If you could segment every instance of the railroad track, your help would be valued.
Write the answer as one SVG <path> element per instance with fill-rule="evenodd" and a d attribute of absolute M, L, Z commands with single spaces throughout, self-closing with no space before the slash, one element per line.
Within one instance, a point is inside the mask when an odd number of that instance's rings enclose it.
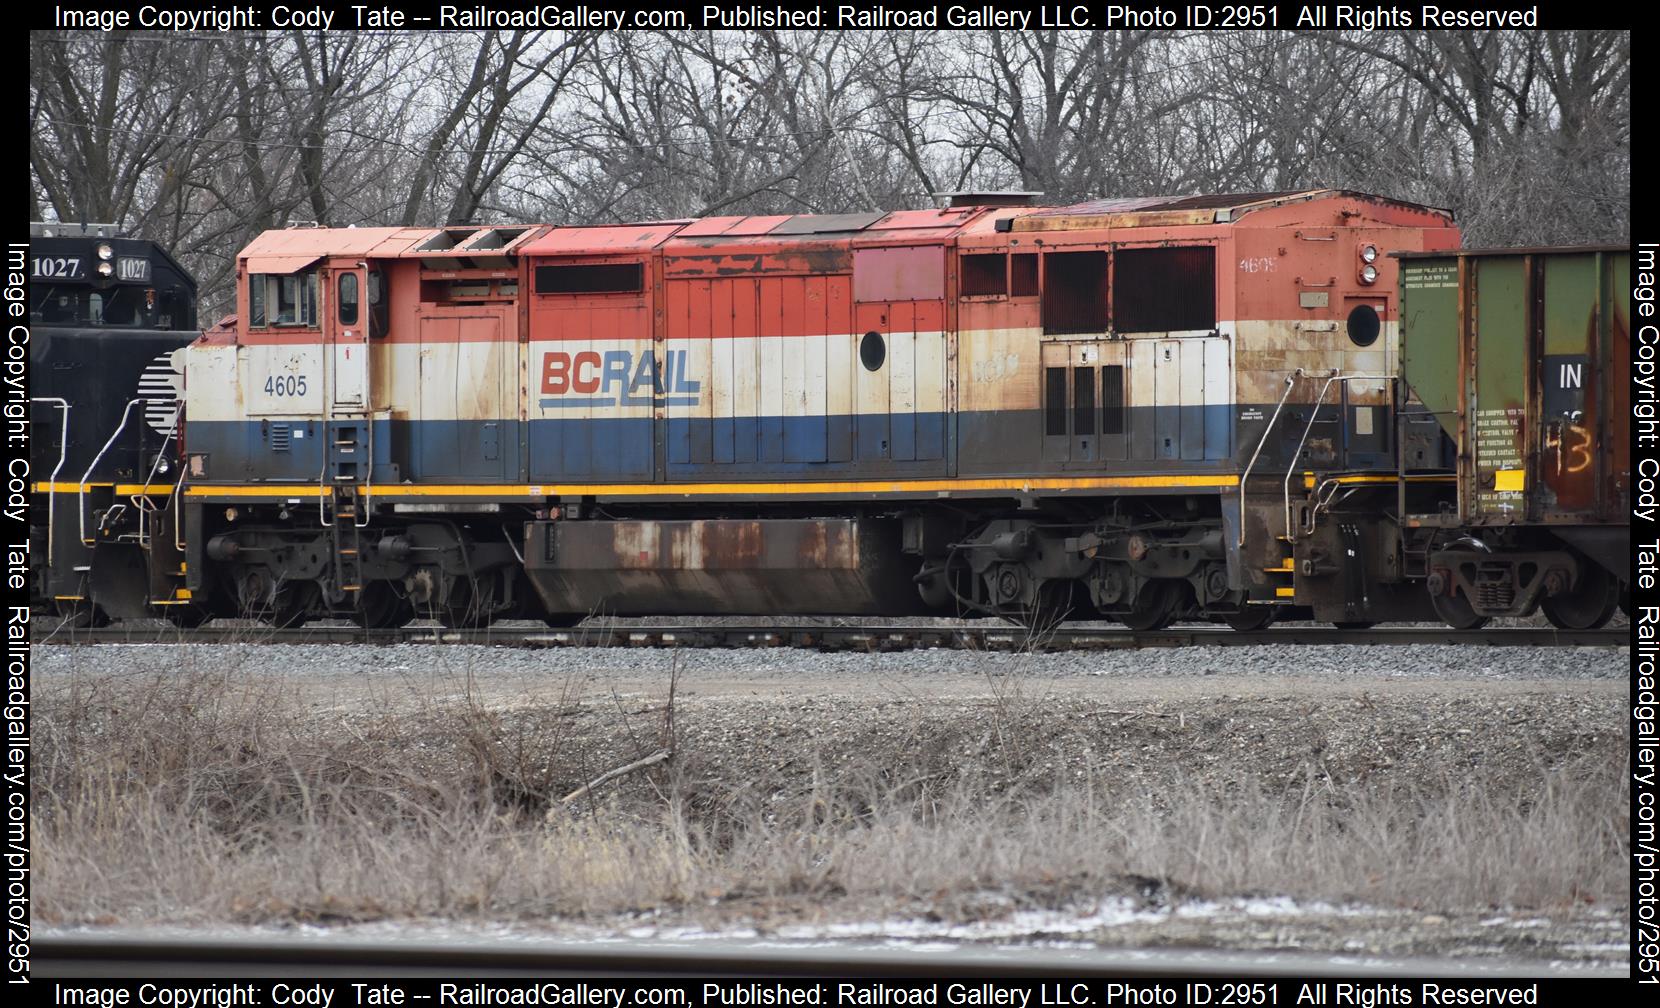
<path fill-rule="evenodd" d="M 976 978 L 1031 980 L 1048 978 L 1271 977 L 1624 977 L 1628 972 L 1597 965 L 1469 959 L 1393 959 L 1367 955 L 1179 949 L 1114 949 L 963 945 L 953 948 L 835 943 L 742 942 L 725 940 L 630 942 L 368 942 L 334 937 L 173 940 L 120 936 L 77 935 L 36 939 L 31 950 L 34 977 L 360 977 L 455 978 L 465 976 L 522 977 L 609 977 L 613 983 L 643 977 L 754 979 L 759 977 Z"/>
<path fill-rule="evenodd" d="M 784 647 L 828 651 L 877 652 L 921 649 L 1074 651 L 1217 646 L 1340 644 L 1390 645 L 1427 644 L 1546 647 L 1630 645 L 1630 627 L 1566 632 L 1552 628 L 1507 628 L 1464 631 L 1418 626 L 1379 627 L 1363 630 L 1343 630 L 1326 626 L 1287 626 L 1246 633 L 1212 626 L 1179 626 L 1157 631 L 1135 632 L 1119 627 L 1066 626 L 1037 635 L 1006 624 L 943 626 L 835 626 L 776 623 L 745 625 L 655 625 L 619 626 L 600 623 L 566 629 L 504 626 L 467 630 L 415 626 L 388 630 L 367 630 L 346 624 L 285 629 L 254 626 L 205 627 L 187 630 L 164 626 L 131 624 L 92 629 L 57 628 L 38 635 L 33 643 L 72 645 L 105 644 L 468 644 L 526 648 L 554 647 L 755 648 Z"/>

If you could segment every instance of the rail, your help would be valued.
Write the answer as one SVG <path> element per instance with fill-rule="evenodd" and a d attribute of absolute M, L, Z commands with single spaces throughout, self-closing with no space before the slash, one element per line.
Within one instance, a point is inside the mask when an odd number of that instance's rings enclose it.
<path fill-rule="evenodd" d="M 1630 626 L 1568 632 L 1547 627 L 1507 627 L 1460 631 L 1441 626 L 1407 625 L 1346 630 L 1326 625 L 1290 625 L 1248 632 L 1201 624 L 1138 632 L 1116 625 L 1068 625 L 1036 633 L 1006 623 L 990 626 L 845 626 L 768 623 L 741 625 L 620 625 L 604 622 L 561 629 L 527 625 L 455 630 L 434 626 L 412 626 L 394 629 L 365 629 L 344 623 L 283 629 L 239 621 L 190 629 L 136 622 L 91 629 L 62 626 L 46 632 L 44 620 L 33 643 L 72 645 L 119 643 L 157 644 L 426 645 L 464 644 L 521 648 L 783 648 L 865 653 L 934 649 L 994 652 L 1098 651 L 1193 647 L 1441 644 L 1536 647 L 1630 646 Z"/>

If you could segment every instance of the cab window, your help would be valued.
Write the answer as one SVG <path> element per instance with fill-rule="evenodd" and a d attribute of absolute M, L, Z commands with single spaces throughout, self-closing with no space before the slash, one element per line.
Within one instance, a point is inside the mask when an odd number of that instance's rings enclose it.
<path fill-rule="evenodd" d="M 250 277 L 249 300 L 249 325 L 254 328 L 277 327 L 315 327 L 317 323 L 317 275 L 315 270 L 286 275 L 256 274 Z"/>

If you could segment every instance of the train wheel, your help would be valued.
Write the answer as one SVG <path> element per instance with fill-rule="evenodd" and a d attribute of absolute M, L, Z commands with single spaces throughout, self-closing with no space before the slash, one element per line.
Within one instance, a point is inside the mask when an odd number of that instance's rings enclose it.
<path fill-rule="evenodd" d="M 1432 606 L 1438 617 L 1452 629 L 1463 630 L 1472 630 L 1481 628 L 1489 622 L 1489 618 L 1476 613 L 1465 595 L 1431 595 Z"/>
<path fill-rule="evenodd" d="M 110 619 L 104 611 L 95 604 L 84 600 L 65 600 L 56 602 L 56 608 L 65 628 L 74 629 L 100 628 L 109 625 Z"/>
<path fill-rule="evenodd" d="M 1273 623 L 1279 617 L 1279 607 L 1267 605 L 1257 606 L 1242 606 L 1238 612 L 1225 614 L 1221 617 L 1222 621 L 1232 629 L 1241 632 L 1250 632 L 1264 629 Z"/>
<path fill-rule="evenodd" d="M 474 583 L 461 578 L 452 588 L 447 604 L 437 609 L 434 616 L 442 626 L 448 629 L 480 629 L 490 626 L 495 620 L 493 597 L 487 582 Z"/>
<path fill-rule="evenodd" d="M 1134 632 L 1148 632 L 1163 629 L 1171 625 L 1178 617 L 1179 586 L 1176 582 L 1168 580 L 1155 580 L 1149 582 L 1137 593 L 1134 606 L 1130 611 L 1112 615 L 1113 618 Z"/>
<path fill-rule="evenodd" d="M 1541 608 L 1552 626 L 1566 630 L 1584 630 L 1602 627 L 1609 621 L 1620 602 L 1620 589 L 1617 580 L 1600 566 L 1585 562 L 1579 582 L 1570 592 L 1545 598 L 1541 603 Z"/>
<path fill-rule="evenodd" d="M 1377 625 L 1375 621 L 1333 621 L 1332 626 L 1338 629 L 1348 631 L 1361 631 L 1371 629 Z"/>
<path fill-rule="evenodd" d="M 358 608 L 352 612 L 352 621 L 364 629 L 395 629 L 408 624 L 414 617 L 414 610 L 404 598 L 398 596 L 390 583 L 385 581 L 373 581 L 364 585 Z"/>

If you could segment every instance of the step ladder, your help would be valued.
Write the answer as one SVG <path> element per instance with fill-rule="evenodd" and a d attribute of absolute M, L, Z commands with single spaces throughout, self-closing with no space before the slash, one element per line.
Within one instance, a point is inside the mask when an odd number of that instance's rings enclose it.
<path fill-rule="evenodd" d="M 1273 586 L 1276 599 L 1289 601 L 1295 599 L 1294 577 L 1295 573 L 1289 537 L 1282 535 L 1274 537 L 1280 543 L 1280 550 L 1283 556 L 1277 565 L 1263 568 L 1263 572 L 1268 575 L 1269 583 Z"/>
<path fill-rule="evenodd" d="M 341 592 L 361 592 L 363 585 L 359 516 L 361 503 L 355 484 L 333 486 L 332 514 L 330 523 L 334 581 Z"/>
<path fill-rule="evenodd" d="M 370 461 L 364 438 L 367 424 L 349 420 L 325 424 L 327 463 L 325 470 L 324 523 L 330 530 L 333 581 L 342 593 L 357 593 L 363 590 L 362 547 L 361 530 L 368 522 L 367 503 L 359 493 L 359 481 L 367 479 Z"/>

